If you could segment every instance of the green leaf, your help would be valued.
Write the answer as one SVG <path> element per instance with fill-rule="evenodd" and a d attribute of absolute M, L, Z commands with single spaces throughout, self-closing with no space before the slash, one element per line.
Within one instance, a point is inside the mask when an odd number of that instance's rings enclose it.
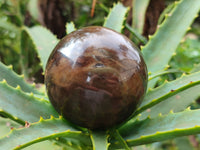
<path fill-rule="evenodd" d="M 57 144 L 50 142 L 52 141 L 46 141 L 48 140 L 44 141 L 43 141 L 29 146 L 25 148 L 22 149 L 25 150 L 65 150 L 63 148 L 58 145 L 55 145 Z M 72 149 L 69 149 L 69 150 L 73 150 Z M 77 149 L 73 149 L 74 150 L 75 150 Z"/>
<path fill-rule="evenodd" d="M 163 101 L 172 96 L 177 94 L 182 91 L 194 86 L 198 84 L 200 84 L 200 72 L 199 72 L 188 75 L 184 75 L 180 78 L 176 80 L 169 82 L 166 81 L 163 85 L 155 89 L 149 91 L 145 96 L 145 97 L 140 106 L 136 112 L 135 115 L 138 114 L 143 111 Z"/>
<path fill-rule="evenodd" d="M 17 87 L 19 85 L 24 92 L 28 92 L 29 93 L 31 92 L 35 94 L 41 94 L 39 95 L 44 94 L 40 92 L 36 89 L 34 84 L 32 85 L 28 84 L 24 79 L 24 77 L 22 74 L 21 76 L 16 74 L 12 69 L 12 66 L 8 66 L 4 65 L 1 61 L 0 64 L 0 81 L 4 79 L 5 79 L 10 86 Z"/>
<path fill-rule="evenodd" d="M 0 18 L 0 27 L 10 31 L 14 32 L 18 34 L 20 33 L 20 28 L 16 26 L 16 25 L 9 22 L 4 18 Z"/>
<path fill-rule="evenodd" d="M 127 29 L 132 33 L 135 38 L 139 40 L 139 42 L 143 43 L 141 44 L 146 44 L 147 42 L 146 38 L 144 37 L 139 33 L 137 32 L 139 31 L 137 31 L 133 28 L 127 23 L 125 25 L 126 29 Z"/>
<path fill-rule="evenodd" d="M 91 143 L 88 134 L 84 134 L 80 131 L 78 131 L 69 125 L 66 121 L 61 118 L 53 118 L 45 120 L 42 117 L 39 122 L 31 124 L 27 124 L 24 128 L 14 129 L 7 135 L 4 137 L 0 139 L 0 144 L 2 149 L 21 149 L 30 145 L 46 140 L 53 139 L 61 137 L 64 137 L 68 139 L 68 140 L 69 141 L 64 144 L 71 146 L 69 147 L 75 147 L 79 150 L 81 146 L 85 146 L 86 147 L 85 143 L 89 144 Z"/>
<path fill-rule="evenodd" d="M 0 110 L 0 116 L 2 116 L 8 118 L 13 121 L 15 121 L 15 122 L 20 124 L 23 125 L 25 124 L 25 121 L 18 118 L 8 113 L 1 109 Z"/>
<path fill-rule="evenodd" d="M 66 33 L 68 34 L 76 30 L 75 26 L 73 22 L 68 22 L 70 23 L 66 23 Z"/>
<path fill-rule="evenodd" d="M 25 77 L 25 79 L 30 79 L 30 77 L 34 76 L 40 71 L 42 67 L 40 62 L 38 61 L 37 57 L 38 57 L 35 46 L 34 45 L 32 41 L 26 31 L 22 30 L 20 38 L 21 38 L 20 43 L 20 62 L 22 73 Z"/>
<path fill-rule="evenodd" d="M 158 20 L 158 24 L 161 24 L 167 15 L 167 14 L 171 13 L 174 8 L 176 5 L 176 3 L 172 3 L 168 5 L 160 15 Z"/>
<path fill-rule="evenodd" d="M 0 117 L 0 138 L 4 136 L 10 132 L 11 128 L 16 127 L 20 127 L 20 125 L 13 121 L 7 118 Z"/>
<path fill-rule="evenodd" d="M 156 105 L 150 108 L 145 111 L 142 112 L 140 117 L 138 118 L 143 119 L 144 119 L 148 116 L 155 117 L 160 113 L 165 114 L 169 113 L 170 111 L 179 112 L 185 109 L 199 97 L 200 95 L 199 90 L 200 92 L 200 85 L 195 85 L 197 86 L 192 87 L 181 92 L 173 96 L 168 98 Z"/>
<path fill-rule="evenodd" d="M 122 137 L 117 129 L 111 129 L 110 133 L 111 137 L 117 140 L 117 143 L 118 141 L 121 146 L 122 147 L 124 147 L 122 148 L 126 150 L 130 150 L 130 149 L 126 142 Z"/>
<path fill-rule="evenodd" d="M 40 59 L 43 67 L 43 70 L 45 70 L 46 64 L 51 53 L 58 42 L 59 40 L 47 29 L 41 26 L 35 26 L 31 28 L 25 27 L 24 27 L 27 32 L 33 41 L 33 42 L 35 45 Z"/>
<path fill-rule="evenodd" d="M 38 20 L 40 16 L 39 12 L 40 14 L 40 11 L 38 6 L 40 5 L 38 5 L 39 1 L 37 0 L 30 0 L 28 4 L 28 9 L 32 17 L 36 20 Z"/>
<path fill-rule="evenodd" d="M 20 87 L 14 88 L 8 85 L 5 81 L 0 82 L 0 109 L 1 109 L 7 113 L 12 115 L 16 118 L 18 118 L 24 121 L 33 122 L 35 122 L 39 120 L 39 119 L 41 115 L 43 118 L 50 118 L 51 114 L 52 115 L 56 117 L 59 115 L 57 113 L 49 102 L 49 101 L 42 99 L 39 98 L 34 96 L 33 93 L 28 94 L 21 91 Z"/>
<path fill-rule="evenodd" d="M 142 44 L 146 44 L 147 42 L 146 38 L 141 35 L 138 31 L 133 28 L 127 23 L 125 23 L 125 25 L 126 29 L 127 29 L 131 32 L 134 37 L 134 38 L 138 40 L 138 42 L 141 42 Z M 102 8 L 107 12 L 109 12 L 109 10 L 106 6 L 101 3 L 99 4 L 101 8 Z M 122 27 L 123 29 L 123 26 Z"/>
<path fill-rule="evenodd" d="M 143 49 L 143 53 L 145 61 L 147 64 L 148 71 L 152 73 L 156 72 L 165 68 L 171 58 L 183 36 L 192 22 L 195 17 L 196 17 L 198 12 L 200 8 L 200 1 L 198 0 L 183 0 L 179 2 L 176 2 L 176 5 L 172 13 L 173 14 L 168 14 L 168 15 L 163 23 L 163 24 L 158 27 L 159 28 L 153 37 L 150 37 L 150 39 Z M 154 84 L 149 84 L 150 87 L 153 87 L 155 83 L 155 79 L 153 83 Z"/>
<path fill-rule="evenodd" d="M 92 142 L 93 148 L 93 150 L 107 150 L 109 145 L 107 141 L 107 137 L 108 139 L 106 131 L 91 131 L 90 136 Z"/>
<path fill-rule="evenodd" d="M 148 81 L 149 81 L 155 78 L 166 74 L 175 73 L 183 73 L 183 72 L 177 69 L 169 69 L 167 70 L 163 70 L 156 72 L 153 74 L 149 74 L 148 77 Z"/>
<path fill-rule="evenodd" d="M 132 9 L 133 7 L 132 14 L 132 27 L 137 30 L 140 34 L 142 34 L 144 25 L 145 19 L 146 10 L 150 1 L 151 0 L 133 0 Z"/>
<path fill-rule="evenodd" d="M 153 119 L 149 118 L 146 119 L 141 121 L 138 120 L 133 122 L 129 122 L 124 125 L 119 129 L 120 133 L 124 138 L 129 146 L 133 146 L 151 143 L 154 142 L 170 139 L 181 136 L 196 134 L 200 133 L 200 120 L 199 113 L 200 115 L 200 110 L 188 110 L 178 113 L 171 113 L 167 115 L 163 116 L 159 116 Z M 118 148 L 119 144 L 111 145 L 112 148 Z"/>
<path fill-rule="evenodd" d="M 103 26 L 114 30 L 118 32 L 122 32 L 121 31 L 123 28 L 124 27 L 123 24 L 125 20 L 125 17 L 129 9 L 126 7 L 122 5 L 124 4 L 120 3 L 116 3 L 118 4 L 114 4 L 113 8 L 110 10 L 108 15 L 105 21 Z"/>

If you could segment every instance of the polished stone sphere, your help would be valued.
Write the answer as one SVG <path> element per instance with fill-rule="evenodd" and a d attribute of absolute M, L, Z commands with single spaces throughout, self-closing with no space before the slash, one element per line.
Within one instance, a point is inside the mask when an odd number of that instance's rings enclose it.
<path fill-rule="evenodd" d="M 63 38 L 57 45 L 49 57 L 45 73 L 45 82 L 48 95 L 51 102 L 55 109 L 67 120 L 77 125 L 93 129 L 106 129 L 122 123 L 128 119 L 134 112 L 143 98 L 146 91 L 147 83 L 147 70 L 146 65 L 142 57 L 139 49 L 127 37 L 108 28 L 95 26 L 84 28 L 71 33 Z"/>

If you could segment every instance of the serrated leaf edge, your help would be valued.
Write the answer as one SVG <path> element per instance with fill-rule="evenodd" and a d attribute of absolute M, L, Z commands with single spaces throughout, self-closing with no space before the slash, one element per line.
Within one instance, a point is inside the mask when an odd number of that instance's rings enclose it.
<path fill-rule="evenodd" d="M 147 109 L 161 102 L 166 99 L 179 93 L 180 92 L 185 90 L 196 85 L 200 84 L 200 80 L 196 80 L 198 81 L 191 81 L 183 86 L 179 88 L 175 89 L 170 89 L 172 90 L 158 98 L 154 99 L 150 102 L 138 108 L 134 114 L 134 116 L 135 116 Z M 187 78 L 191 76 L 192 75 L 195 75 L 200 73 L 200 72 L 195 72 L 197 73 L 190 74 L 190 75 L 182 74 L 182 76 L 176 80 L 172 81 L 170 81 L 170 82 L 166 80 L 160 87 L 153 89 L 149 90 L 152 92 L 154 91 L 162 88 L 168 84 L 173 84 L 173 82 L 177 82 L 177 80 L 180 80 L 184 78 L 185 77 Z"/>

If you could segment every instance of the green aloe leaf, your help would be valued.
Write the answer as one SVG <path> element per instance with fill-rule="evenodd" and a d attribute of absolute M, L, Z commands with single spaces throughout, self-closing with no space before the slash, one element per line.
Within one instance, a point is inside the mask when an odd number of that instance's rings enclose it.
<path fill-rule="evenodd" d="M 148 77 L 148 81 L 149 81 L 155 78 L 166 74 L 175 73 L 183 73 L 183 72 L 177 69 L 169 69 L 167 70 L 163 70 L 156 72 L 153 74 L 149 74 Z"/>
<path fill-rule="evenodd" d="M 32 17 L 36 20 L 38 20 L 40 16 L 40 12 L 38 2 L 40 1 L 36 0 L 30 0 L 28 4 L 28 9 Z"/>
<path fill-rule="evenodd" d="M 0 117 L 0 138 L 3 137 L 10 132 L 11 128 L 15 127 L 17 127 L 15 128 L 20 127 L 20 125 L 13 121 L 7 118 Z"/>
<path fill-rule="evenodd" d="M 68 34 L 76 30 L 75 26 L 73 22 L 68 22 L 70 23 L 66 23 L 66 33 Z"/>
<path fill-rule="evenodd" d="M 0 139 L 0 142 L 1 148 L 6 150 L 9 149 L 21 149 L 30 145 L 46 140 L 55 139 L 55 138 L 64 137 L 68 139 L 68 142 L 65 144 L 71 147 L 75 147 L 79 150 L 81 146 L 85 146 L 86 150 L 87 148 L 85 144 L 86 143 L 91 144 L 90 139 L 88 134 L 85 134 L 80 131 L 78 131 L 69 125 L 66 121 L 61 118 L 53 118 L 52 116 L 52 118 L 45 120 L 42 117 L 39 122 L 34 123 L 30 124 L 26 124 L 25 128 L 14 129 L 7 135 L 4 137 Z M 92 145 L 88 145 L 89 147 Z"/>
<path fill-rule="evenodd" d="M 24 92 L 26 92 L 31 93 L 31 92 L 35 94 L 44 94 L 40 92 L 36 89 L 34 84 L 32 85 L 28 84 L 24 79 L 24 77 L 22 74 L 21 76 L 17 74 L 12 70 L 12 66 L 8 66 L 4 65 L 1 61 L 0 64 L 0 80 L 1 82 L 4 78 L 10 86 L 17 87 L 19 85 Z"/>
<path fill-rule="evenodd" d="M 117 3 L 116 5 L 115 3 L 112 9 L 111 8 L 107 17 L 108 18 L 106 18 L 103 26 L 109 28 L 110 28 L 116 31 L 121 32 L 121 31 L 123 28 L 124 27 L 123 24 L 126 18 L 125 17 L 129 9 L 126 7 L 122 5 L 124 4 L 120 3 Z"/>
<path fill-rule="evenodd" d="M 104 131 L 91 131 L 90 136 L 93 146 L 93 150 L 107 150 L 109 145 L 107 140 L 108 136 L 107 138 L 107 133 Z"/>
<path fill-rule="evenodd" d="M 163 69 L 165 68 L 171 58 L 183 36 L 192 22 L 195 17 L 196 17 L 198 12 L 200 8 L 200 1 L 198 0 L 183 0 L 181 1 L 176 3 L 175 7 L 172 13 L 173 14 L 168 14 L 168 15 L 163 23 L 164 24 L 159 25 L 158 29 L 154 36 L 150 38 L 149 42 L 146 44 L 142 51 L 146 62 L 147 63 L 148 71 L 153 73 Z M 149 84 L 149 87 L 153 87 L 155 83 L 155 80 L 153 80 L 152 84 Z"/>
<path fill-rule="evenodd" d="M 199 94 L 200 89 L 200 85 L 196 85 L 196 86 L 190 88 L 178 93 L 178 94 L 175 95 L 166 99 L 158 104 L 150 108 L 145 111 L 143 111 L 139 117 L 140 119 L 144 119 L 148 116 L 155 117 L 159 114 L 166 114 L 170 112 L 170 111 L 179 112 L 185 109 L 199 97 L 200 97 L 200 92 Z"/>
<path fill-rule="evenodd" d="M 191 110 L 187 110 L 179 113 L 171 113 L 167 115 L 162 116 L 158 116 L 154 118 L 148 118 L 144 120 L 140 121 L 139 120 L 135 121 L 131 121 L 124 125 L 119 129 L 120 133 L 122 136 L 126 141 L 129 146 L 133 146 L 151 143 L 154 142 L 166 140 L 181 136 L 196 134 L 200 133 L 200 120 L 199 113 L 200 115 L 200 110 Z M 113 148 L 120 148 L 118 147 L 119 145 L 118 144 L 114 144 L 110 146 Z"/>
<path fill-rule="evenodd" d="M 146 44 L 147 42 L 146 38 L 141 35 L 138 31 L 133 28 L 127 23 L 125 25 L 126 29 L 128 29 L 137 40 L 138 38 L 138 42 L 140 42 L 143 44 Z M 138 44 L 139 44 L 140 43 L 138 43 Z"/>
<path fill-rule="evenodd" d="M 167 14 L 171 13 L 171 12 L 174 8 L 176 5 L 176 3 L 172 3 L 168 5 L 160 15 L 158 20 L 158 24 L 161 24 L 167 15 Z"/>
<path fill-rule="evenodd" d="M 110 134 L 111 138 L 116 139 L 120 146 L 125 150 L 131 150 L 129 146 L 128 146 L 126 142 L 120 134 L 118 130 L 116 129 L 111 129 Z"/>
<path fill-rule="evenodd" d="M 159 87 L 148 91 L 148 92 L 145 96 L 144 101 L 143 99 L 142 103 L 136 113 L 137 114 L 165 100 L 172 96 L 177 94 L 184 90 L 194 86 L 198 84 L 200 84 L 200 72 L 199 72 L 188 75 L 184 75 L 180 78 L 176 80 L 169 82 L 166 81 L 163 85 Z"/>
<path fill-rule="evenodd" d="M 29 146 L 25 148 L 22 149 L 24 150 L 65 150 L 63 148 L 56 144 L 50 141 L 46 140 L 47 141 L 43 141 Z M 73 149 L 68 149 L 71 150 Z M 73 150 L 75 150 L 74 148 Z"/>
<path fill-rule="evenodd" d="M 32 41 L 26 31 L 22 30 L 20 37 L 20 60 L 19 60 L 21 67 L 21 71 L 22 73 L 25 77 L 25 79 L 30 79 L 30 77 L 38 73 L 42 67 L 40 62 L 38 61 L 37 57 L 38 57 L 35 46 L 34 45 Z"/>
<path fill-rule="evenodd" d="M 145 19 L 146 10 L 150 1 L 151 0 L 134 0 L 132 6 L 133 6 L 132 17 L 133 18 L 132 21 L 132 27 L 137 30 L 140 34 L 142 34 L 144 25 Z"/>
<path fill-rule="evenodd" d="M 57 113 L 49 102 L 49 101 L 34 96 L 33 93 L 28 94 L 23 92 L 20 88 L 19 86 L 16 88 L 14 88 L 8 85 L 5 80 L 1 82 L 0 83 L 0 109 L 13 116 L 21 120 L 31 122 L 35 122 L 39 120 L 40 116 L 45 117 L 43 118 L 48 118 L 52 115 L 56 117 L 59 115 Z"/>
<path fill-rule="evenodd" d="M 43 70 L 45 70 L 46 64 L 49 57 L 54 48 L 58 42 L 59 40 L 47 29 L 41 26 L 35 26 L 31 28 L 26 27 L 24 28 L 27 32 L 33 41 L 33 42 L 35 45 L 40 59 L 43 67 Z"/>

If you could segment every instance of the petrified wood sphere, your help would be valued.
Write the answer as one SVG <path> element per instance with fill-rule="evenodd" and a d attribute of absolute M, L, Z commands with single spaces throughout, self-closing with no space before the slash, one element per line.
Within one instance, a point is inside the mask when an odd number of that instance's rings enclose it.
<path fill-rule="evenodd" d="M 126 37 L 121 34 L 109 29 L 102 27 L 87 27 L 71 33 L 62 39 L 55 48 L 50 56 L 46 67 L 45 76 L 45 82 L 49 98 L 52 104 L 59 113 L 65 118 L 75 124 L 92 129 L 105 129 L 121 123 L 127 120 L 128 117 L 134 112 L 141 101 L 145 93 L 147 84 L 147 71 L 145 63 L 140 52 L 132 42 Z"/>

